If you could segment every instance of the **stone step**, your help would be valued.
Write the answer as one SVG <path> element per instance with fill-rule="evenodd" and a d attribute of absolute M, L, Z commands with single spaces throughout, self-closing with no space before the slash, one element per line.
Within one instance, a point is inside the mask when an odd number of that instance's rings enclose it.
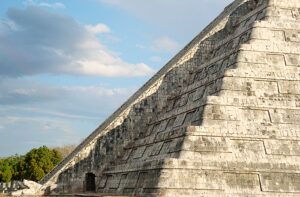
<path fill-rule="evenodd" d="M 288 42 L 299 43 L 300 41 L 300 35 L 299 37 L 300 31 L 300 25 L 298 24 L 294 26 L 290 27 L 283 27 L 279 25 L 281 24 L 276 24 L 279 26 L 273 25 L 268 25 L 273 27 L 265 27 L 259 23 L 258 24 L 260 25 L 257 25 L 252 29 L 250 39 L 268 40 L 274 42 L 280 42 L 278 41 L 284 42 Z M 286 29 L 289 28 L 291 29 Z"/>
<path fill-rule="evenodd" d="M 193 189 L 205 191 L 234 192 L 241 192 L 246 193 L 251 191 L 253 195 L 254 193 L 261 194 L 265 192 L 287 192 L 291 194 L 300 192 L 299 184 L 300 174 L 297 170 L 286 170 L 287 168 L 294 169 L 299 169 L 299 164 L 290 166 L 280 162 L 272 164 L 268 163 L 239 162 L 229 161 L 222 162 L 222 160 L 212 162 L 206 161 L 202 162 L 196 161 L 177 159 L 167 159 L 157 166 L 153 164 L 149 166 L 138 166 L 136 162 L 129 166 L 116 166 L 109 171 L 106 171 L 100 182 L 100 186 L 105 193 L 110 188 L 114 188 L 119 191 L 126 190 L 126 188 L 137 188 L 136 185 L 139 184 L 144 189 L 156 188 L 169 189 L 184 189 L 185 193 L 187 189 Z"/>
<path fill-rule="evenodd" d="M 238 54 L 236 61 L 238 63 L 249 63 L 261 65 L 264 64 L 270 67 L 270 71 L 277 68 L 279 73 L 281 68 L 282 70 L 286 69 L 295 69 L 296 72 L 299 72 L 298 68 L 296 68 L 300 66 L 300 54 L 299 50 L 294 52 L 295 53 L 290 53 L 286 51 L 280 50 L 282 51 L 270 52 L 268 49 L 267 44 L 263 46 L 263 45 L 261 40 L 256 42 L 260 42 L 261 46 L 265 47 L 264 52 L 263 50 L 259 51 L 254 51 L 253 48 L 254 44 L 242 45 L 241 50 Z"/>
<path fill-rule="evenodd" d="M 113 174 L 133 172 L 166 169 L 176 169 L 199 170 L 215 171 L 226 172 L 232 172 L 238 170 L 238 172 L 247 173 L 253 173 L 257 172 L 264 173 L 295 173 L 300 175 L 300 169 L 299 158 L 291 164 L 287 164 L 284 160 L 278 161 L 274 159 L 270 161 L 271 160 L 252 161 L 246 158 L 240 160 L 229 158 L 216 158 L 208 157 L 207 160 L 203 151 L 202 155 L 203 155 L 202 159 L 194 160 L 197 158 L 183 159 L 173 158 L 159 159 L 143 161 L 137 161 L 129 163 L 116 165 L 112 166 L 105 170 L 104 174 L 108 175 Z M 217 152 L 215 156 L 219 156 Z"/>
<path fill-rule="evenodd" d="M 268 123 L 246 122 L 234 121 L 220 120 L 204 120 L 201 126 L 189 126 L 187 133 L 190 133 L 190 135 L 209 136 L 230 137 L 238 138 L 259 139 L 267 139 L 290 140 L 300 140 L 300 126 L 297 124 Z"/>
<path fill-rule="evenodd" d="M 263 53 L 263 52 L 275 54 L 281 53 L 284 54 L 299 54 L 300 50 L 299 47 L 299 43 L 295 42 L 285 42 L 281 41 L 271 42 L 267 40 L 257 40 L 255 39 L 251 41 L 250 44 L 242 44 L 240 48 L 240 50 L 245 51 L 251 51 L 259 53 Z"/>
<path fill-rule="evenodd" d="M 273 7 L 289 8 L 293 9 L 300 8 L 299 1 L 297 0 L 287 0 L 289 1 L 281 0 L 269 0 L 268 2 L 268 6 Z"/>
<path fill-rule="evenodd" d="M 255 64 L 250 62 L 248 63 L 240 62 L 236 63 L 235 68 L 233 69 L 229 69 L 224 72 L 224 76 L 227 77 L 253 78 L 260 80 L 272 80 L 293 81 L 300 81 L 300 54 L 298 55 L 295 54 L 294 58 L 293 63 L 288 63 L 291 61 L 287 59 L 289 58 L 289 56 L 285 56 L 285 60 L 286 64 L 285 66 L 272 66 L 268 63 L 255 63 Z"/>
<path fill-rule="evenodd" d="M 296 30 L 300 28 L 300 25 L 298 21 L 296 20 L 287 20 L 289 19 L 281 20 L 280 19 L 274 20 L 270 20 L 273 18 L 266 18 L 266 19 L 253 22 L 252 27 L 254 32 L 257 31 L 256 28 L 259 29 L 263 29 L 271 31 L 282 30 Z"/>
<path fill-rule="evenodd" d="M 169 129 L 161 132 L 154 132 L 149 136 L 135 141 L 132 145 L 126 148 L 130 149 L 138 147 L 143 147 L 145 148 L 136 151 L 142 151 L 141 153 L 137 152 L 138 155 L 142 154 L 145 150 L 146 146 L 149 146 L 149 151 L 154 151 L 153 148 L 158 151 L 165 148 L 170 148 L 175 152 L 179 150 L 184 137 L 188 135 L 195 136 L 203 136 L 222 137 L 242 139 L 256 139 L 260 140 L 269 139 L 286 140 L 295 141 L 300 140 L 300 129 L 299 124 L 294 124 L 267 122 L 262 122 L 258 119 L 271 118 L 275 120 L 279 115 L 275 114 L 274 112 L 270 113 L 266 111 L 260 110 L 248 110 L 243 111 L 242 113 L 252 116 L 256 115 L 258 120 L 256 121 L 251 120 L 247 122 L 245 121 L 237 121 L 229 120 L 211 119 L 207 118 L 196 124 L 202 125 L 200 126 L 194 126 L 182 125 L 181 127 Z M 286 114 L 283 110 L 282 114 L 285 115 Z M 164 145 L 164 142 L 168 142 L 168 143 Z M 128 154 L 132 154 L 129 151 Z M 155 154 L 152 155 L 156 155 L 156 151 Z"/>
<path fill-rule="evenodd" d="M 232 106 L 237 107 L 245 109 L 263 109 L 261 110 L 268 109 L 292 109 L 299 110 L 300 108 L 300 95 L 279 96 L 267 97 L 245 96 L 230 96 L 228 93 L 228 96 L 208 96 L 206 104 L 209 105 L 213 105 Z M 222 92 L 221 95 L 223 95 Z"/>
<path fill-rule="evenodd" d="M 293 81 L 285 80 L 279 80 L 265 79 L 253 78 L 231 77 L 224 77 L 220 83 L 220 87 L 221 86 L 219 90 L 222 90 L 227 96 L 231 95 L 230 91 L 239 91 L 242 93 L 239 95 L 243 96 L 246 94 L 244 94 L 246 91 L 247 95 L 245 96 L 267 97 L 271 97 L 278 98 L 280 94 L 280 96 L 284 97 L 284 95 L 294 95 L 294 97 L 298 95 L 300 95 L 300 80 Z M 232 96 L 236 96 L 236 94 L 232 94 L 233 95 Z M 227 89 L 229 92 L 226 94 Z M 221 95 L 223 94 L 218 94 Z"/>

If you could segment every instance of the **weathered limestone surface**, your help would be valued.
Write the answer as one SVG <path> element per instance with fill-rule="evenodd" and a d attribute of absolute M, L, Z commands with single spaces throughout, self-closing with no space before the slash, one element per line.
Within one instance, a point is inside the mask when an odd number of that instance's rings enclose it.
<path fill-rule="evenodd" d="M 0 194 L 14 196 L 26 196 L 43 194 L 41 190 L 40 189 L 42 185 L 39 184 L 33 181 L 25 180 L 21 181 L 14 181 L 6 183 L 4 183 L 0 182 Z"/>
<path fill-rule="evenodd" d="M 43 185 L 42 190 L 47 193 L 83 193 L 93 191 L 102 195 L 173 196 L 270 196 L 278 197 L 285 196 L 300 196 L 300 22 L 300 0 L 236 0 L 231 4 L 202 32 L 104 123 L 76 148 L 74 152 L 69 156 L 41 181 Z"/>

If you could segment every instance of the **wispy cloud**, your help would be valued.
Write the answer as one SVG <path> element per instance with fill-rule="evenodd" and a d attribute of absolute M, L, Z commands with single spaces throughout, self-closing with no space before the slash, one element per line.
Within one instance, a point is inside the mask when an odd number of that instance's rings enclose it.
<path fill-rule="evenodd" d="M 31 107 L 23 107 L 17 106 L 19 107 L 12 106 L 10 106 L 5 109 L 0 110 L 0 111 L 4 112 L 3 111 L 13 110 L 24 113 L 29 113 L 33 115 L 33 116 L 37 114 L 38 118 L 36 118 L 20 116 L 19 117 L 18 119 L 28 120 L 30 121 L 34 121 L 43 119 L 44 121 L 49 120 L 51 120 L 51 118 L 55 118 L 73 120 L 93 120 L 98 121 L 99 119 L 99 117 L 91 116 L 80 115 L 76 115 L 69 113 L 62 112 L 57 109 L 54 110 L 37 108 Z M 46 118 L 40 118 L 42 117 L 48 117 Z"/>
<path fill-rule="evenodd" d="M 94 34 L 109 33 L 111 31 L 109 27 L 107 25 L 103 24 L 99 24 L 101 23 L 94 25 L 87 25 L 85 26 L 87 30 L 88 31 Z"/>
<path fill-rule="evenodd" d="M 39 6 L 47 7 L 54 8 L 65 8 L 65 5 L 64 4 L 59 2 L 56 2 L 51 4 L 49 3 L 39 3 Z"/>
<path fill-rule="evenodd" d="M 18 78 L 10 78 L 0 81 L 0 156 L 26 152 L 31 148 L 43 145 L 56 146 L 72 143 L 77 143 L 89 133 L 93 131 L 100 123 L 106 119 L 108 115 L 130 96 L 137 88 L 115 88 L 102 85 L 74 86 L 76 85 L 66 86 L 53 86 L 48 84 L 38 83 L 30 79 Z M 13 140 L 17 139 L 23 139 L 16 145 Z"/>
<path fill-rule="evenodd" d="M 60 9 L 65 8 L 65 5 L 63 3 L 59 2 L 50 3 L 44 2 L 39 2 L 32 0 L 28 0 L 24 1 L 24 4 L 27 6 L 38 6 L 52 8 L 56 9 Z"/>
<path fill-rule="evenodd" d="M 0 60 L 0 67 L 1 71 L 0 76 L 20 76 L 33 75 L 47 73 L 77 75 L 89 75 L 113 77 L 122 76 L 143 76 L 153 74 L 153 69 L 143 63 L 132 64 L 123 60 L 101 43 L 98 39 L 95 34 L 102 32 L 109 32 L 109 28 L 101 24 L 94 26 L 88 26 L 88 31 L 86 26 L 77 23 L 73 18 L 63 15 L 49 12 L 46 10 L 36 6 L 29 6 L 24 10 L 12 8 L 7 11 L 7 19 L 11 23 L 2 24 L 0 30 L 0 53 L 3 57 Z M 14 24 L 14 29 L 10 24 Z"/>
<path fill-rule="evenodd" d="M 91 100 L 100 102 L 92 104 L 102 107 L 122 102 L 132 94 L 137 88 L 132 88 L 128 87 L 124 88 L 113 88 L 108 86 L 102 85 L 78 86 L 74 85 L 70 86 L 55 86 L 47 84 L 39 83 L 35 81 L 21 78 L 17 79 L 9 78 L 5 80 L 0 80 L 0 105 L 13 106 L 27 104 L 33 105 L 36 103 L 48 103 L 53 101 L 55 103 L 72 101 L 73 102 L 79 102 L 74 106 L 79 106 L 80 108 L 84 106 L 88 108 L 87 106 L 92 107 L 91 103 L 86 101 Z M 82 95 L 79 97 L 75 95 Z"/>

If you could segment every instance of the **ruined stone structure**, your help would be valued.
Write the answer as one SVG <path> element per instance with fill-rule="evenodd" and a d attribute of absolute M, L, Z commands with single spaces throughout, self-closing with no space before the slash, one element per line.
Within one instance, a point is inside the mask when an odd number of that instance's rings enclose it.
<path fill-rule="evenodd" d="M 1 182 L 0 183 L 0 194 L 6 194 L 19 190 L 25 189 L 27 188 L 26 185 L 22 184 L 24 183 L 20 181 L 12 181 L 7 183 Z"/>
<path fill-rule="evenodd" d="M 84 141 L 63 161 L 41 181 L 43 185 L 42 190 L 48 193 L 80 193 L 93 192 L 103 195 L 170 196 L 220 196 L 224 197 L 245 196 L 272 196 L 277 197 L 300 196 L 300 0 L 236 0 L 231 4 L 189 44 Z"/>

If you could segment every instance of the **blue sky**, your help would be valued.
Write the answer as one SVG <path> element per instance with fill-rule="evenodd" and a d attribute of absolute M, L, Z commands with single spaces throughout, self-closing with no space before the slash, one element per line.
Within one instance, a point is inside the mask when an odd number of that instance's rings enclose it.
<path fill-rule="evenodd" d="M 133 0 L 33 0 L 0 0 L 0 157 L 15 154 L 23 154 L 32 148 L 46 145 L 51 147 L 78 143 L 88 135 L 99 125 L 118 107 L 195 36 L 230 3 L 230 0 L 153 0 L 149 1 Z"/>

